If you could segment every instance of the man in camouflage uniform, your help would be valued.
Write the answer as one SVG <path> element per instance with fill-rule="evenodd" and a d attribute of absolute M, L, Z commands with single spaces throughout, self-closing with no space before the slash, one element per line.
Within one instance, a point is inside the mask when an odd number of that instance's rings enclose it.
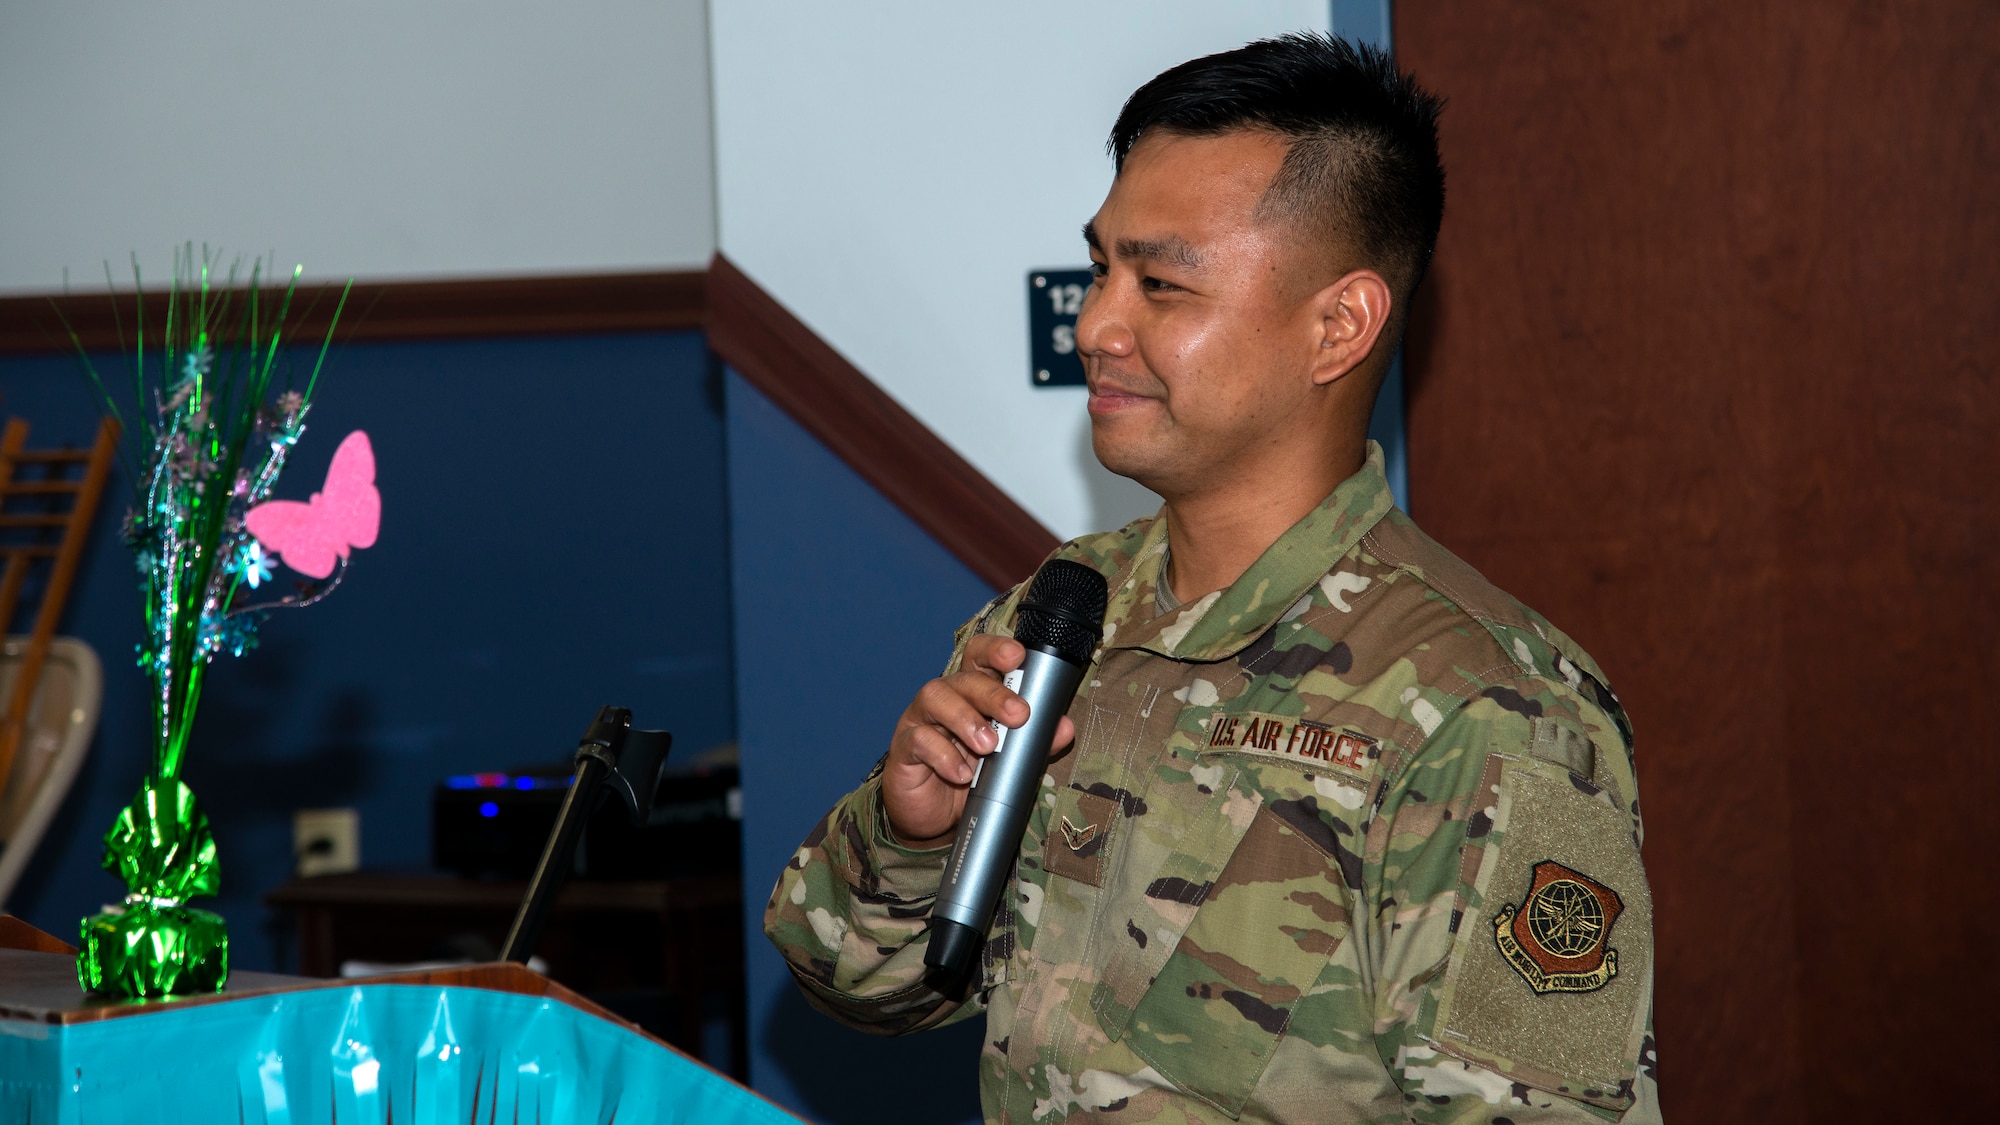
<path fill-rule="evenodd" d="M 1376 54 L 1310 35 L 1258 43 L 1170 70 L 1133 95 L 1112 135 L 1120 175 L 1087 232 L 1098 276 L 1078 326 L 1098 457 L 1166 498 L 1160 515 L 1058 549 L 1106 575 L 1111 594 L 1102 647 L 1056 739 L 1074 748 L 1054 759 L 968 994 L 925 979 L 925 922 L 990 719 L 1018 727 L 1027 707 L 999 682 L 1025 655 L 1011 637 L 1019 587 L 961 628 L 949 666 L 906 710 L 882 764 L 807 839 L 775 888 L 765 925 L 815 1006 L 858 1028 L 896 1034 L 987 1012 L 980 1090 L 989 1122 L 1504 1122 L 1659 1119 L 1650 1031 L 1651 919 L 1628 725 L 1599 668 L 1574 642 L 1425 536 L 1394 506 L 1365 423 L 1442 214 L 1432 100 Z"/>

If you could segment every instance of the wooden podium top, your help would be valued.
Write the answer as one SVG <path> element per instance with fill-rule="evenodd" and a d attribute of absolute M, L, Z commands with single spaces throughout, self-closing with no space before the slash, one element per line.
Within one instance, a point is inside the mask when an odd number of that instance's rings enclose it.
<path fill-rule="evenodd" d="M 231 972 L 223 993 L 181 996 L 157 1000 L 120 1000 L 85 994 L 77 982 L 74 947 L 9 915 L 0 915 L 0 1019 L 47 1024 L 68 1025 L 157 1011 L 166 1006 L 193 1006 L 293 991 L 388 984 L 467 987 L 553 999 L 620 1026 L 664 1046 L 669 1046 L 642 1028 L 515 962 L 501 962 L 355 978 L 324 979 L 255 972 Z"/>
<path fill-rule="evenodd" d="M 231 972 L 224 993 L 149 1001 L 126 1001 L 85 995 L 78 982 L 74 955 L 18 949 L 0 949 L 0 1019 L 65 1025 L 159 1009 L 162 1004 L 195 1004 L 323 985 L 324 981 L 254 972 Z"/>

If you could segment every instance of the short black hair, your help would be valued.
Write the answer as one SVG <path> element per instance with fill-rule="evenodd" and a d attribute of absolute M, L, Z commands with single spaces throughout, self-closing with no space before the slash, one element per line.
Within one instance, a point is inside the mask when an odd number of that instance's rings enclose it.
<path fill-rule="evenodd" d="M 1116 120 L 1107 146 L 1120 172 L 1133 146 L 1149 131 L 1198 136 L 1261 128 L 1290 139 L 1290 149 L 1259 207 L 1262 215 L 1294 221 L 1331 244 L 1344 245 L 1386 276 L 1404 308 L 1422 280 L 1435 246 L 1444 205 L 1444 172 L 1439 158 L 1436 121 L 1444 103 L 1398 70 L 1388 53 L 1323 33 L 1291 33 L 1189 61 L 1159 74 L 1131 94 Z"/>

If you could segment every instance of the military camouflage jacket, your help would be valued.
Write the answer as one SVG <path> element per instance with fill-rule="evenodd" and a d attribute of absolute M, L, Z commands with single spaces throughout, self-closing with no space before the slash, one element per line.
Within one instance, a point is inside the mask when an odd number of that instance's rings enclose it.
<path fill-rule="evenodd" d="M 924 922 L 947 852 L 905 849 L 888 832 L 875 775 L 833 809 L 781 875 L 764 924 L 815 1006 L 862 1029 L 896 1034 L 987 1011 L 980 1091 L 989 1122 L 1526 1122 L 1658 1118 L 1650 1022 L 1652 939 L 1629 730 L 1600 670 L 1572 641 L 1425 536 L 1393 505 L 1373 446 L 1368 464 L 1275 543 L 1235 585 L 1163 614 L 1156 607 L 1168 529 L 1160 516 L 1065 545 L 1057 554 L 1099 567 L 1112 590 L 1104 643 L 1071 711 L 1079 744 L 1051 765 L 971 996 L 960 1003 L 924 983 Z M 987 608 L 958 634 L 1010 631 L 1018 590 Z"/>

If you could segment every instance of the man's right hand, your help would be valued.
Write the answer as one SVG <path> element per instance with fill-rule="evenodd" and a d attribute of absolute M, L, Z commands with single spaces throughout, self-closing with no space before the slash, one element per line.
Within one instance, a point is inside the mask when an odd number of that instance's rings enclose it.
<path fill-rule="evenodd" d="M 983 633 L 968 640 L 958 672 L 927 682 L 899 719 L 882 776 L 882 799 L 890 827 L 898 842 L 915 849 L 934 848 L 950 842 L 962 815 L 977 759 L 991 753 L 999 741 L 989 722 L 996 720 L 1009 729 L 1021 727 L 1029 717 L 1029 704 L 1002 684 L 1003 676 L 1022 665 L 1026 649 L 1013 639 Z M 1061 752 L 1074 738 L 1074 725 L 1066 715 L 1058 723 L 1051 750 Z"/>

